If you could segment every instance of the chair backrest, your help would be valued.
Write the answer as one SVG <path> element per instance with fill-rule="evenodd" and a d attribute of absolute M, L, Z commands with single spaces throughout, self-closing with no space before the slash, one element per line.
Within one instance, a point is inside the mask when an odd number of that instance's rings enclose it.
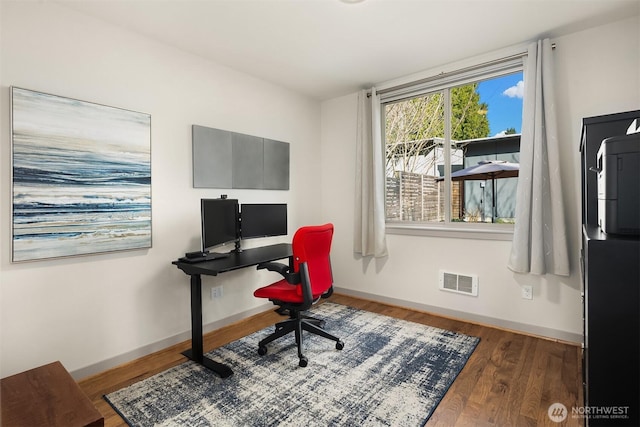
<path fill-rule="evenodd" d="M 302 263 L 306 263 L 313 297 L 317 297 L 330 289 L 333 284 L 333 280 L 330 259 L 330 251 L 334 228 L 332 223 L 316 226 L 306 226 L 298 229 L 294 235 L 292 245 L 294 271 L 298 272 Z"/>

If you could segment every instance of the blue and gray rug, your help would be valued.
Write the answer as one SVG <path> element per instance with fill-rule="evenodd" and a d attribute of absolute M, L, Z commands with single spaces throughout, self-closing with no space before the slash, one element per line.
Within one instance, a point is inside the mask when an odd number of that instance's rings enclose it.
<path fill-rule="evenodd" d="M 228 364 L 235 373 L 229 378 L 221 379 L 206 369 L 190 361 L 106 396 L 106 400 L 133 426 L 374 426 L 417 426 L 424 425 L 463 367 L 479 342 L 478 338 L 422 325 L 327 302 L 314 308 L 313 315 L 326 320 L 326 330 L 341 338 L 345 345 L 342 351 L 335 350 L 335 342 L 305 333 L 304 352 L 310 363 L 306 368 L 299 368 L 295 341 L 292 334 L 268 345 L 268 355 L 258 356 L 257 345 L 261 338 L 272 332 L 272 327 L 255 333 L 208 353 L 211 358 Z"/>

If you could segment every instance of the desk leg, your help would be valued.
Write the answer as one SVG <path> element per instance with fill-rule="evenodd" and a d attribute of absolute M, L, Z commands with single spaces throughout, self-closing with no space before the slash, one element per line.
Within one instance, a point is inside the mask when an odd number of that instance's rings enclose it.
<path fill-rule="evenodd" d="M 181 353 L 193 361 L 204 366 L 218 374 L 222 378 L 226 378 L 234 373 L 228 366 L 214 361 L 208 358 L 204 357 L 203 350 L 202 306 L 202 294 L 201 275 L 191 275 L 191 309 L 192 331 L 192 349 Z"/>

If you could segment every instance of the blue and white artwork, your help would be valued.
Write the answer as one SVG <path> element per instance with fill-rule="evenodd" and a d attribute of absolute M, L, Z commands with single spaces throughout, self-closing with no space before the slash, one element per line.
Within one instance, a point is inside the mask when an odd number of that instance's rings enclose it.
<path fill-rule="evenodd" d="M 12 129 L 13 187 L 12 204 L 13 226 L 12 258 L 14 262 L 80 255 L 151 247 L 151 166 L 150 115 L 73 99 L 12 87 Z"/>

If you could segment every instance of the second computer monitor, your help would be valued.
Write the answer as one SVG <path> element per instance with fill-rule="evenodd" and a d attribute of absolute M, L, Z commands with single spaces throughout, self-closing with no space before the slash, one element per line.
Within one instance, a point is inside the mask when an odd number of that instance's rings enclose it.
<path fill-rule="evenodd" d="M 264 237 L 286 235 L 288 234 L 287 225 L 287 204 L 242 204 L 240 213 L 241 221 L 240 225 L 241 233 L 241 238 L 245 239 L 250 238 Z"/>

